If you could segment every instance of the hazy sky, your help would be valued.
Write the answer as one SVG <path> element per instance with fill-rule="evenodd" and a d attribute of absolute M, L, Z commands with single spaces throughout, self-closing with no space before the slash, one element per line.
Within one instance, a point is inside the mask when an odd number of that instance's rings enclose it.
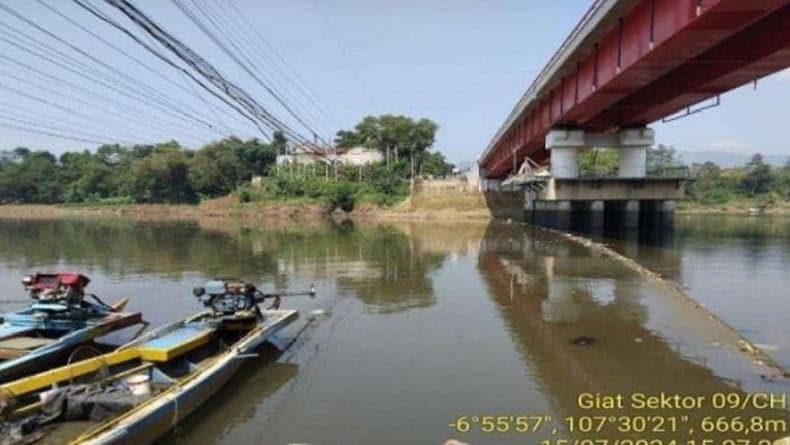
<path fill-rule="evenodd" d="M 589 5 L 591 0 L 514 1 L 320 0 L 232 0 L 271 45 L 303 79 L 332 120 L 323 117 L 300 95 L 296 108 L 327 136 L 340 128 L 351 128 L 364 114 L 397 113 L 433 119 L 441 125 L 436 146 L 454 161 L 472 161 L 478 156 L 513 105 Z M 33 0 L 0 0 L 1 2 L 137 81 L 147 84 L 158 93 L 141 94 L 125 87 L 121 78 L 5 12 L 0 10 L 0 55 L 44 72 L 40 75 L 0 58 L 0 124 L 46 123 L 61 132 L 83 132 L 106 139 L 141 142 L 176 138 L 193 147 L 232 131 L 243 136 L 256 136 L 256 130 L 206 94 L 195 95 L 199 88 L 119 32 L 98 20 L 69 0 L 42 0 L 149 66 L 159 75 L 118 53 Z M 655 124 L 658 142 L 674 145 L 681 150 L 723 150 L 747 153 L 790 154 L 790 125 L 786 124 L 790 101 L 790 72 L 786 71 L 761 81 L 755 91 L 751 84 L 724 96 L 720 107 L 668 124 Z M 282 118 L 295 125 L 254 80 L 220 50 L 168 0 L 133 0 L 140 8 Z M 64 140 L 0 127 L 0 150 L 22 145 L 56 152 L 95 147 L 92 143 Z M 79 72 L 70 72 L 3 41 L 20 39 L 20 32 L 43 42 L 50 56 Z M 192 121 L 180 122 L 182 110 L 189 110 L 203 120 L 222 124 L 218 134 L 207 130 Z M 166 93 L 169 114 L 137 100 L 150 101 L 157 94 Z M 257 52 L 254 56 L 268 75 L 277 76 L 269 56 Z M 101 2 L 90 0 L 137 33 L 137 28 Z M 295 87 L 281 79 L 277 85 L 288 94 L 297 94 Z M 46 77 L 50 76 L 87 88 L 92 95 Z M 86 72 L 100 76 L 105 86 L 81 77 Z M 219 0 L 201 0 L 197 3 L 216 8 Z M 221 8 L 231 18 L 232 8 Z M 192 7 L 194 0 L 182 0 Z"/>

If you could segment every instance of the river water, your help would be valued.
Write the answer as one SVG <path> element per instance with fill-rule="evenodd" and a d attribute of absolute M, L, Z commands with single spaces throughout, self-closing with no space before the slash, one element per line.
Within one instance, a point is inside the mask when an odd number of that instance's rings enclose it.
<path fill-rule="evenodd" d="M 283 305 L 301 309 L 301 319 L 286 334 L 299 337 L 285 353 L 253 363 L 163 443 L 370 444 L 440 444 L 452 437 L 473 444 L 522 444 L 562 438 L 741 438 L 736 434 L 689 432 L 708 416 L 788 419 L 786 410 L 714 410 L 708 402 L 700 409 L 586 409 L 578 404 L 580 392 L 630 396 L 635 393 L 704 395 L 766 391 L 787 396 L 787 381 L 765 376 L 765 370 L 737 348 L 737 337 L 684 300 L 613 260 L 541 230 L 500 223 L 409 223 L 386 225 L 324 223 L 270 226 L 227 223 L 166 223 L 105 220 L 24 221 L 0 220 L 0 282 L 6 300 L 24 299 L 20 277 L 39 270 L 66 269 L 82 271 L 92 278 L 90 289 L 108 301 L 131 295 L 130 309 L 139 310 L 155 325 L 181 318 L 202 309 L 191 294 L 192 287 L 214 276 L 234 276 L 260 283 L 265 290 L 302 290 L 314 283 L 318 297 L 287 300 Z M 689 294 L 784 365 L 790 365 L 790 291 L 790 219 L 678 217 L 675 234 L 654 239 L 605 241 L 615 248 L 687 288 Z M 678 430 L 622 431 L 607 423 L 600 431 L 578 431 L 583 416 L 615 415 L 627 420 L 647 414 L 649 424 L 668 416 L 680 424 Z M 486 416 L 503 416 L 508 432 L 484 432 Z M 773 424 L 771 433 L 752 430 L 749 437 L 772 439 L 789 434 Z M 530 431 L 516 432 L 519 416 L 530 421 Z M 4 303 L 3 311 L 20 307 L 21 303 Z"/>

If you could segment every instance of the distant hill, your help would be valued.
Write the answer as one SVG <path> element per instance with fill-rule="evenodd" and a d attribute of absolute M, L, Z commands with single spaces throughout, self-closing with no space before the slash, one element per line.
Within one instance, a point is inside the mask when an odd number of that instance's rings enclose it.
<path fill-rule="evenodd" d="M 688 165 L 696 163 L 700 164 L 709 161 L 713 162 L 719 166 L 726 168 L 742 166 L 749 162 L 753 154 L 738 153 L 723 151 L 678 151 L 678 155 L 684 163 Z M 790 153 L 782 155 L 763 155 L 765 162 L 775 166 L 784 166 L 790 156 Z"/>

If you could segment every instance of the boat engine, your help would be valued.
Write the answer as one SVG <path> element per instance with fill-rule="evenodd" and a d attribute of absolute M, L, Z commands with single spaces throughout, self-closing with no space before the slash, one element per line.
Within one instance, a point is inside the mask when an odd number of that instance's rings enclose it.
<path fill-rule="evenodd" d="M 218 280 L 209 280 L 202 286 L 193 288 L 193 295 L 199 299 L 203 305 L 211 309 L 215 314 L 230 315 L 244 311 L 258 311 L 257 304 L 262 301 L 265 297 L 253 284 L 238 280 L 234 281 Z"/>
<path fill-rule="evenodd" d="M 85 288 L 90 281 L 86 276 L 76 273 L 64 272 L 66 273 L 38 273 L 27 276 L 21 281 L 31 297 L 41 303 L 64 303 L 71 306 L 79 306 L 82 302 L 85 296 Z"/>

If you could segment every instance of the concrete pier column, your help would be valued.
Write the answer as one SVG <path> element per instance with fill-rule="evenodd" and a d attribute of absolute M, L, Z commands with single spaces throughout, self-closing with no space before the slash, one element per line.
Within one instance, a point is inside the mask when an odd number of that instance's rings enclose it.
<path fill-rule="evenodd" d="M 588 214 L 589 228 L 592 233 L 598 233 L 602 231 L 604 227 L 604 201 L 600 200 L 597 200 L 589 202 L 589 210 Z"/>
<path fill-rule="evenodd" d="M 572 205 L 571 201 L 566 201 L 554 201 L 552 202 L 554 209 L 554 223 L 553 227 L 559 230 L 568 231 L 571 229 L 572 219 Z"/>
<path fill-rule="evenodd" d="M 555 201 L 537 200 L 534 205 L 534 222 L 538 225 L 565 231 L 570 230 L 572 219 L 572 210 L 571 201 L 561 200 L 563 201 Z"/>
<path fill-rule="evenodd" d="M 620 153 L 618 171 L 618 177 L 625 178 L 644 178 L 646 175 L 646 153 L 647 147 L 624 147 L 620 149 Z"/>
<path fill-rule="evenodd" d="M 660 224 L 662 229 L 669 230 L 674 228 L 674 219 L 676 206 L 676 202 L 673 200 L 666 200 L 660 202 L 659 207 L 659 212 Z"/>
<path fill-rule="evenodd" d="M 525 199 L 525 222 L 531 224 L 535 224 L 535 211 L 536 205 L 535 207 L 536 202 L 534 199 L 530 199 L 528 196 Z"/>
<path fill-rule="evenodd" d="M 630 230 L 637 229 L 639 226 L 640 206 L 640 202 L 637 200 L 629 200 L 624 202 L 623 215 L 623 222 L 625 229 Z"/>
<path fill-rule="evenodd" d="M 618 176 L 622 178 L 644 178 L 646 175 L 646 158 L 647 148 L 651 147 L 654 143 L 655 139 L 653 130 L 649 128 L 635 128 L 621 130 L 618 135 L 620 152 Z"/>
<path fill-rule="evenodd" d="M 585 144 L 585 136 L 584 131 L 578 130 L 550 130 L 545 139 L 546 149 L 550 151 L 551 174 L 556 178 L 565 179 L 572 179 L 578 177 L 577 159 L 577 153 Z"/>

